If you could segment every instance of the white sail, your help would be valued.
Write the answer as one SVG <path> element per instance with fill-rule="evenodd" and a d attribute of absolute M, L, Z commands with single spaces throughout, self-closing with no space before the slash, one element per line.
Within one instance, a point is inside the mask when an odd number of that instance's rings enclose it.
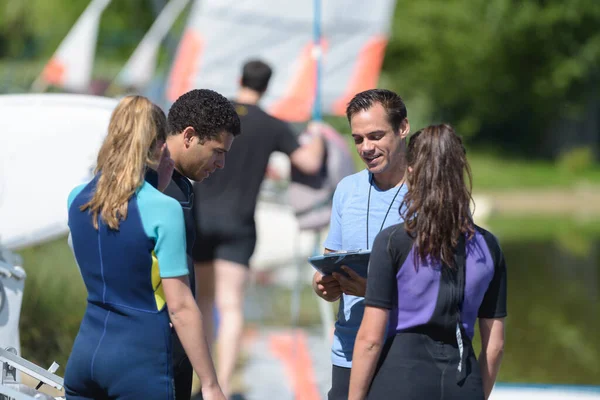
<path fill-rule="evenodd" d="M 53 85 L 74 92 L 86 92 L 90 84 L 95 54 L 99 23 L 103 12 L 111 0 L 92 0 L 60 45 L 50 60 L 46 65 L 41 75 L 34 84 L 33 89 L 37 91 L 49 85 Z"/>
<path fill-rule="evenodd" d="M 97 153 L 106 135 L 111 114 L 118 101 L 110 98 L 77 94 L 47 94 L 34 94 L 0 95 L 0 151 L 0 242 L 9 249 L 25 247 L 46 241 L 67 233 L 67 197 L 73 187 L 90 179 L 96 162 Z M 41 168 L 44 174 L 43 178 L 38 177 Z"/>
<path fill-rule="evenodd" d="M 116 78 L 116 83 L 123 87 L 127 87 L 144 88 L 150 83 L 154 75 L 156 68 L 158 51 L 161 43 L 185 7 L 189 2 L 189 0 L 170 0 L 165 6 L 149 30 Z"/>
<path fill-rule="evenodd" d="M 315 97 L 316 74 L 313 29 L 316 21 L 313 1 L 247 0 L 196 0 L 169 76 L 166 93 L 168 101 L 174 101 L 179 95 L 193 88 L 211 88 L 227 96 L 233 96 L 237 88 L 242 64 L 250 58 L 260 58 L 271 64 L 274 70 L 272 81 L 263 103 L 274 115 L 289 121 L 306 121 L 310 116 Z M 321 99 L 323 113 L 338 115 L 343 114 L 347 102 L 356 92 L 376 87 L 395 6 L 395 0 L 325 0 L 321 7 L 322 94 Z"/>

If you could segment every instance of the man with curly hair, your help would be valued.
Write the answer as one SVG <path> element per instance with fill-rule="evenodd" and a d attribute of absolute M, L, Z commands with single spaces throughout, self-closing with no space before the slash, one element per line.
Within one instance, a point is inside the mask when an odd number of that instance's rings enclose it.
<path fill-rule="evenodd" d="M 231 147 L 234 137 L 240 134 L 240 119 L 230 101 L 215 91 L 204 89 L 188 91 L 177 99 L 168 112 L 166 147 L 163 148 L 163 155 L 157 170 L 148 170 L 146 180 L 165 194 L 178 200 L 184 211 L 190 284 L 195 295 L 195 277 L 192 252 L 196 234 L 196 226 L 194 216 L 194 192 L 190 179 L 200 183 L 217 169 L 222 169 L 225 165 L 225 155 Z M 172 347 L 175 388 L 177 399 L 190 399 L 192 386 L 193 369 L 174 330 Z M 168 181 L 163 182 L 165 174 Z"/>

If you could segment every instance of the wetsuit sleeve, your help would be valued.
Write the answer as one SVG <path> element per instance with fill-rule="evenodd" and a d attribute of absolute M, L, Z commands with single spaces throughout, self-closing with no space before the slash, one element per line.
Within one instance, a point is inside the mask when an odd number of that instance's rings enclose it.
<path fill-rule="evenodd" d="M 484 236 L 494 262 L 494 274 L 482 301 L 478 313 L 478 318 L 502 318 L 507 316 L 507 273 L 504 255 L 498 243 L 497 239 L 487 232 Z"/>
<path fill-rule="evenodd" d="M 76 197 L 81 193 L 86 186 L 88 184 L 81 184 L 76 187 L 69 193 L 67 201 L 67 209 L 70 209 L 71 206 Z"/>
<path fill-rule="evenodd" d="M 162 217 L 157 227 L 157 238 L 154 250 L 159 263 L 159 269 L 161 278 L 167 278 L 188 275 L 186 248 L 186 240 L 183 210 L 179 204 L 174 200 L 167 205 L 162 212 Z"/>
<path fill-rule="evenodd" d="M 163 278 L 167 278 L 188 275 L 186 248 L 186 234 L 183 210 L 178 201 L 158 191 L 149 182 L 144 182 L 137 196 L 139 211 L 143 226 L 147 236 L 154 241 L 154 253 L 158 261 L 159 276 Z"/>
<path fill-rule="evenodd" d="M 395 258 L 389 248 L 390 238 L 393 231 L 388 228 L 379 233 L 375 238 L 369 261 L 365 301 L 365 305 L 370 306 L 387 309 L 392 309 L 397 298 L 397 281 L 396 277 L 397 269 L 395 265 Z"/>

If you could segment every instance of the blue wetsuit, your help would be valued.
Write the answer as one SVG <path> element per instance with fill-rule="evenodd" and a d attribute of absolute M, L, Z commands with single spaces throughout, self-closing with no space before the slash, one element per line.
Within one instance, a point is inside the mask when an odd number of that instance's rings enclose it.
<path fill-rule="evenodd" d="M 87 307 L 66 368 L 65 385 L 67 399 L 174 399 L 171 332 L 161 279 L 188 275 L 186 260 L 186 239 L 182 207 L 176 200 L 161 193 L 145 182 L 129 201 L 127 218 L 121 222 L 118 231 L 111 230 L 99 218 L 99 230 L 94 229 L 89 211 L 80 212 L 80 207 L 91 199 L 94 192 L 97 178 L 88 183 L 77 187 L 70 194 L 68 202 L 69 223 L 75 256 L 88 292 Z"/>

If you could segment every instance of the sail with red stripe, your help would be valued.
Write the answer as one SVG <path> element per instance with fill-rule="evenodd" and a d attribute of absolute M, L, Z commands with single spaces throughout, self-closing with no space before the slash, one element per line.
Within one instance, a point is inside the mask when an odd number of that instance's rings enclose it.
<path fill-rule="evenodd" d="M 43 91 L 48 86 L 53 86 L 74 92 L 86 92 L 91 82 L 98 32 L 101 16 L 111 0 L 92 0 L 60 45 L 44 68 L 42 74 L 37 78 L 32 87 L 33 91 Z"/>
<path fill-rule="evenodd" d="M 297 122 L 309 120 L 315 99 L 316 85 L 320 83 L 322 114 L 343 115 L 347 101 L 356 93 L 377 86 L 396 1 L 392 0 L 327 0 L 320 2 L 321 39 L 317 43 L 313 35 L 315 20 L 315 4 L 311 1 L 253 0 L 195 0 L 169 76 L 166 92 L 167 99 L 171 102 L 185 92 L 195 88 L 210 88 L 230 97 L 234 96 L 238 87 L 242 64 L 250 59 L 259 58 L 269 63 L 274 71 L 269 88 L 261 104 L 271 113 L 287 121 Z M 321 55 L 321 73 L 318 81 L 316 65 L 317 55 Z"/>
<path fill-rule="evenodd" d="M 189 0 L 170 0 L 165 6 L 131 56 L 123 68 L 115 79 L 116 83 L 122 87 L 129 88 L 146 89 L 151 82 L 155 74 L 157 65 L 158 53 L 162 42 L 183 10 L 189 2 Z"/>

